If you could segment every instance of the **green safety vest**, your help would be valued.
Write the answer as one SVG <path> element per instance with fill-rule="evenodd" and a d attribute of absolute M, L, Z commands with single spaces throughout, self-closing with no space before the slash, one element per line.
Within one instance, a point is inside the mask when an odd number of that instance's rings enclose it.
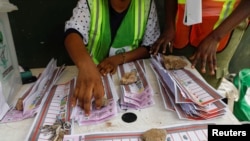
<path fill-rule="evenodd" d="M 91 55 L 94 62 L 97 64 L 101 61 L 108 56 L 111 46 L 117 49 L 116 54 L 120 53 L 125 52 L 124 46 L 129 46 L 130 50 L 137 48 L 142 40 L 145 31 L 151 3 L 151 0 L 131 0 L 128 10 L 122 22 L 118 29 L 115 37 L 113 42 L 111 44 L 111 35 L 109 15 L 109 0 L 88 0 L 89 7 L 91 15 L 90 29 L 89 36 L 89 40 L 87 48 Z"/>

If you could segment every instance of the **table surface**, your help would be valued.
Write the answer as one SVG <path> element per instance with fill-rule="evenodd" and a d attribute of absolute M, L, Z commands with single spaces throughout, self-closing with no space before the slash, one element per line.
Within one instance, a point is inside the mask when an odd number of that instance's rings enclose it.
<path fill-rule="evenodd" d="M 241 124 L 228 108 L 226 115 L 215 119 L 198 121 L 184 120 L 180 120 L 175 112 L 169 111 L 165 109 L 163 103 L 157 81 L 154 74 L 149 65 L 146 65 L 147 75 L 150 83 L 151 83 L 154 93 L 153 97 L 155 101 L 155 105 L 151 107 L 145 109 L 120 111 L 115 118 L 105 122 L 93 125 L 84 126 L 80 126 L 76 123 L 74 124 L 73 133 L 76 134 L 97 132 L 128 131 L 145 131 L 152 128 L 171 126 L 178 124 L 206 123 L 227 124 Z M 1 141 L 10 141 L 24 140 L 26 137 L 35 118 L 30 118 L 17 122 L 0 124 L 0 133 Z M 74 66 L 67 66 L 63 74 L 57 83 L 60 84 L 67 82 L 77 75 L 78 69 Z M 137 117 L 136 121 L 129 123 L 122 121 L 122 115 L 129 112 L 134 113 Z M 13 100 L 14 103 L 22 93 L 33 84 L 27 84 L 22 86 L 20 90 L 16 96 Z M 33 75 L 37 76 L 42 72 L 44 68 L 36 68 L 31 70 Z M 146 60 L 146 64 L 148 64 L 148 60 Z M 113 81 L 117 81 L 116 79 Z"/>

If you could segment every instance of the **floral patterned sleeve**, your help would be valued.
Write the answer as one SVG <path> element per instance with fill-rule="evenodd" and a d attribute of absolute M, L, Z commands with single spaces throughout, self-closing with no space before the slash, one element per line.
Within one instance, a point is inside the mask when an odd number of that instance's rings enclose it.
<path fill-rule="evenodd" d="M 156 7 L 154 0 L 152 2 L 150 11 L 149 16 L 146 27 L 146 30 L 144 35 L 143 40 L 141 45 L 144 46 L 150 46 L 157 40 L 160 35 L 160 28 L 158 18 Z"/>
<path fill-rule="evenodd" d="M 86 0 L 79 0 L 76 7 L 73 10 L 73 14 L 69 20 L 65 22 L 65 31 L 67 31 L 69 29 L 73 29 L 80 33 L 83 38 L 84 43 L 87 44 L 88 42 L 88 35 L 90 27 L 90 14 L 88 5 Z"/>

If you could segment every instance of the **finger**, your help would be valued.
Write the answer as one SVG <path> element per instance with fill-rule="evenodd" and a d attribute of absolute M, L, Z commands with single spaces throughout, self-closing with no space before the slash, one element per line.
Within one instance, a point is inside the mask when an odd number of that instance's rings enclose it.
<path fill-rule="evenodd" d="M 191 60 L 194 60 L 195 56 L 195 54 L 194 54 L 188 58 Z"/>
<path fill-rule="evenodd" d="M 152 49 L 151 54 L 156 55 L 157 55 L 158 51 L 159 51 L 160 45 L 157 41 L 155 44 L 151 49 Z"/>
<path fill-rule="evenodd" d="M 102 76 L 105 76 L 106 75 L 105 71 L 106 73 L 105 69 L 106 65 L 105 66 L 102 62 L 101 64 L 97 65 L 97 68 L 99 72 L 100 72 Z"/>
<path fill-rule="evenodd" d="M 102 69 L 102 66 L 99 64 L 98 66 L 97 64 L 97 68 L 100 73 Z"/>
<path fill-rule="evenodd" d="M 197 64 L 197 62 L 198 62 L 195 58 L 192 62 L 191 68 L 195 68 Z"/>
<path fill-rule="evenodd" d="M 94 92 L 95 94 L 94 95 L 95 101 L 95 105 L 97 109 L 100 109 L 102 107 L 103 103 L 104 92 L 104 88 L 103 85 L 99 85 L 99 87 L 98 85 Z"/>
<path fill-rule="evenodd" d="M 196 53 L 195 53 L 190 57 L 188 58 L 192 61 L 191 68 L 195 68 L 196 64 L 197 64 Z"/>
<path fill-rule="evenodd" d="M 165 54 L 167 52 L 168 44 L 166 41 L 162 46 L 162 50 L 163 48 L 162 53 Z"/>
<path fill-rule="evenodd" d="M 104 66 L 100 72 L 103 76 L 105 76 L 112 71 L 112 66 L 109 64 L 105 66 L 105 68 Z"/>
<path fill-rule="evenodd" d="M 73 95 L 72 97 L 71 95 L 71 106 L 74 107 L 75 107 L 77 102 L 77 98 Z"/>
<path fill-rule="evenodd" d="M 215 69 L 214 68 L 210 68 L 210 75 L 215 75 Z"/>
<path fill-rule="evenodd" d="M 71 106 L 74 107 L 76 106 L 78 94 L 78 88 L 76 87 L 72 96 L 71 97 Z"/>
<path fill-rule="evenodd" d="M 80 85 L 82 86 L 78 87 L 78 95 L 77 100 L 79 101 L 77 101 L 79 106 L 83 109 L 84 109 L 84 96 L 85 94 L 84 89 L 85 89 L 84 85 Z"/>
<path fill-rule="evenodd" d="M 152 54 L 154 53 L 154 50 L 157 45 L 156 46 L 156 42 L 155 42 L 150 49 L 149 53 Z"/>
<path fill-rule="evenodd" d="M 92 90 L 93 88 L 92 87 L 88 87 L 85 92 L 83 102 L 83 107 L 85 114 L 85 116 L 89 116 L 90 115 L 90 111 L 91 103 L 92 93 L 93 91 Z"/>
<path fill-rule="evenodd" d="M 215 70 L 217 70 L 217 60 L 215 55 L 213 58 L 214 71 Z"/>
<path fill-rule="evenodd" d="M 105 76 L 106 75 L 105 70 L 104 68 L 103 68 L 99 70 L 100 74 L 103 76 Z"/>
<path fill-rule="evenodd" d="M 117 67 L 114 67 L 111 72 L 112 75 L 116 73 L 117 69 Z"/>
<path fill-rule="evenodd" d="M 169 52 L 172 53 L 173 53 L 173 43 L 169 42 Z"/>
<path fill-rule="evenodd" d="M 209 66 L 210 74 L 213 75 L 215 74 L 215 70 L 214 72 L 215 68 L 213 61 L 214 63 L 214 61 L 212 57 L 210 57 L 208 62 L 209 64 Z"/>
<path fill-rule="evenodd" d="M 107 65 L 101 65 L 103 66 L 98 66 L 100 67 L 99 71 L 102 76 L 105 76 L 107 73 L 106 68 L 109 66 Z"/>
<path fill-rule="evenodd" d="M 112 71 L 114 67 L 113 66 L 109 64 L 105 70 L 105 74 L 112 72 Z"/>
<path fill-rule="evenodd" d="M 207 66 L 206 62 L 207 64 L 207 60 L 208 58 L 210 62 L 210 59 L 207 54 L 203 54 L 201 57 L 201 71 L 202 73 L 206 73 L 206 64 Z"/>
<path fill-rule="evenodd" d="M 206 59 L 203 59 L 201 62 L 201 71 L 202 73 L 206 73 Z"/>
<path fill-rule="evenodd" d="M 214 55 L 212 61 L 213 59 L 213 75 L 215 75 L 215 71 L 217 70 L 217 62 L 216 55 Z"/>

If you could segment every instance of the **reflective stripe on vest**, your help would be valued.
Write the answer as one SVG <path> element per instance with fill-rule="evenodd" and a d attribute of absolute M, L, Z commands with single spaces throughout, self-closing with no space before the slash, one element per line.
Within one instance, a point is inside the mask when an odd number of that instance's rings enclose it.
<path fill-rule="evenodd" d="M 223 7 L 222 9 L 218 20 L 214 26 L 214 29 L 217 28 L 222 21 L 231 14 L 234 8 L 234 7 L 236 0 L 225 0 L 224 5 L 223 3 Z"/>
<path fill-rule="evenodd" d="M 145 1 L 143 0 L 135 0 L 135 4 L 138 9 L 136 10 L 135 11 L 135 15 L 139 16 L 135 18 L 135 29 L 136 29 L 138 30 L 135 30 L 134 35 L 135 39 L 136 39 L 137 36 L 137 40 L 138 39 L 143 36 L 146 23 L 145 25 L 144 21 L 146 21 L 145 18 L 146 18 L 143 12 L 144 10 L 145 12 L 145 4 L 140 4 Z M 136 40 L 133 40 L 135 41 L 132 43 L 138 45 L 139 43 L 137 42 L 136 44 Z"/>
<path fill-rule="evenodd" d="M 103 0 L 96 0 L 98 1 L 94 0 L 95 1 L 90 0 L 88 1 L 89 3 L 91 11 L 90 9 L 91 18 L 90 29 L 90 34 L 91 38 L 89 38 L 88 46 L 88 50 L 91 54 L 91 56 L 93 52 L 95 52 L 97 44 L 100 38 L 100 34 L 97 34 L 101 27 L 102 18 L 103 18 L 102 14 L 104 2 Z M 98 60 L 94 60 L 95 63 Z M 91 36 L 92 35 L 94 36 Z"/>

